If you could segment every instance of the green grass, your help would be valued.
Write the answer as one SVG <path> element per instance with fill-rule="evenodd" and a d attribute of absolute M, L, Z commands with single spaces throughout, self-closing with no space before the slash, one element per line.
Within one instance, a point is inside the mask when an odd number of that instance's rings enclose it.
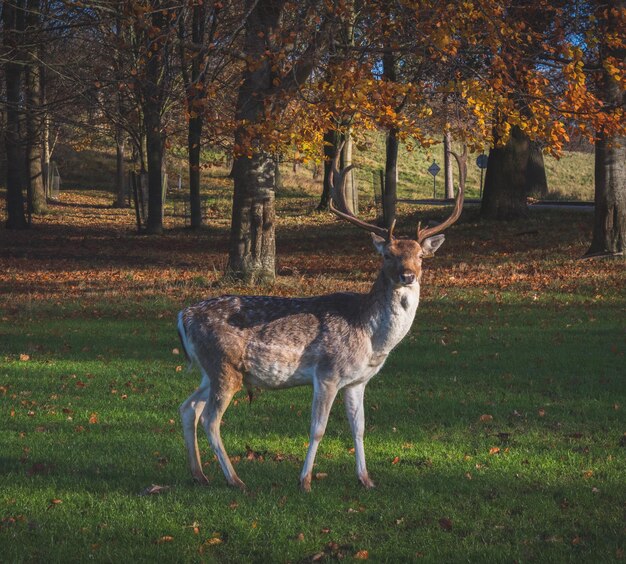
<path fill-rule="evenodd" d="M 242 393 L 226 413 L 222 436 L 248 492 L 229 490 L 203 436 L 201 448 L 211 486 L 195 487 L 188 474 L 176 407 L 196 386 L 199 376 L 175 370 L 184 360 L 171 352 L 178 344 L 173 317 L 177 304 L 161 304 L 168 315 L 161 319 L 155 314 L 121 318 L 99 303 L 100 319 L 77 313 L 64 318 L 47 309 L 31 309 L 32 318 L 5 317 L 0 328 L 0 548 L 1 561 L 304 561 L 321 553 L 329 560 L 367 550 L 371 560 L 397 562 L 423 557 L 425 561 L 559 561 L 608 562 L 623 556 L 626 485 L 623 299 L 615 296 L 608 304 L 569 296 L 569 306 L 554 298 L 528 303 L 513 293 L 495 296 L 464 290 L 422 302 L 413 330 L 366 390 L 367 464 L 378 486 L 373 492 L 359 488 L 354 472 L 351 440 L 340 399 L 336 403 L 314 469 L 329 476 L 314 482 L 311 495 L 301 494 L 296 484 L 307 441 L 311 389 L 260 393 L 250 406 Z M 152 483 L 171 487 L 161 495 L 139 496 Z M 245 457 L 248 447 L 263 456 Z"/>

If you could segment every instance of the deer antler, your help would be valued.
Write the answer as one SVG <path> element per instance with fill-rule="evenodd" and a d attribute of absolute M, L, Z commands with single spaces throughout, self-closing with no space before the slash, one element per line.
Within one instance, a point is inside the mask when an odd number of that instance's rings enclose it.
<path fill-rule="evenodd" d="M 389 241 L 393 238 L 393 232 L 395 225 L 395 218 L 393 219 L 389 229 L 383 228 L 366 222 L 356 217 L 349 209 L 346 203 L 346 183 L 347 173 L 351 171 L 355 166 L 352 164 L 339 171 L 339 161 L 344 142 L 342 141 L 333 159 L 331 171 L 329 177 L 329 182 L 331 189 L 331 196 L 329 202 L 329 207 L 331 211 L 341 218 L 359 227 L 377 235 Z M 335 208 L 333 201 L 334 195 L 341 209 Z M 338 185 L 334 184 L 336 179 L 338 179 Z"/>
<path fill-rule="evenodd" d="M 443 222 L 430 228 L 421 229 L 420 224 L 418 222 L 417 233 L 417 241 L 420 245 L 426 239 L 441 232 L 451 225 L 456 222 L 460 215 L 462 210 L 464 199 L 465 182 L 467 171 L 467 146 L 464 146 L 463 153 L 460 155 L 453 151 L 448 151 L 456 159 L 459 170 L 459 187 L 455 202 L 454 208 L 451 215 Z"/>

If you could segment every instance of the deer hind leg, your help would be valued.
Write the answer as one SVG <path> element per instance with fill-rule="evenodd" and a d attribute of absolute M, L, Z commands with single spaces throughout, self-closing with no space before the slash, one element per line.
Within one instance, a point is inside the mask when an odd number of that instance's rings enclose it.
<path fill-rule="evenodd" d="M 238 478 L 222 442 L 220 431 L 220 426 L 223 415 L 235 393 L 241 388 L 242 375 L 234 369 L 228 368 L 223 370 L 218 381 L 214 382 L 215 386 L 211 385 L 211 391 L 207 400 L 202 420 L 209 442 L 217 457 L 228 484 L 245 490 L 245 484 Z"/>
<path fill-rule="evenodd" d="M 199 484 L 208 484 L 208 480 L 203 472 L 200 457 L 197 439 L 197 427 L 198 421 L 202 416 L 208 398 L 210 393 L 210 385 L 207 377 L 203 376 L 201 384 L 181 405 L 179 409 L 183 428 L 183 432 L 191 471 L 193 477 Z"/>
<path fill-rule="evenodd" d="M 317 450 L 325 432 L 328 419 L 337 391 L 335 385 L 324 385 L 314 380 L 314 395 L 312 405 L 312 414 L 309 445 L 303 468 L 301 472 L 300 479 L 301 489 L 306 492 L 310 492 L 311 488 L 312 471 Z"/>
<path fill-rule="evenodd" d="M 354 442 L 357 475 L 359 480 L 365 488 L 370 489 L 376 486 L 369 477 L 366 465 L 363 440 L 365 427 L 364 410 L 363 402 L 364 398 L 365 385 L 361 384 L 356 386 L 346 387 L 344 393 L 344 401 L 346 410 L 346 414 L 350 424 Z"/>

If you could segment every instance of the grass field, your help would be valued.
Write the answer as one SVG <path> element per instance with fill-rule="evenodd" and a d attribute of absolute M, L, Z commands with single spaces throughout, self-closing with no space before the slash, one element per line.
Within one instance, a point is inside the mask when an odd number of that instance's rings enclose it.
<path fill-rule="evenodd" d="M 168 232 L 155 238 L 134 235 L 132 211 L 108 209 L 109 193 L 70 191 L 27 233 L 0 233 L 0 560 L 8 562 L 210 561 L 299 562 L 366 557 L 373 561 L 560 561 L 607 562 L 625 557 L 626 460 L 624 289 L 623 262 L 578 261 L 590 237 L 592 215 L 538 211 L 520 222 L 483 223 L 468 209 L 424 274 L 422 300 L 413 329 L 366 392 L 366 455 L 377 489 L 365 492 L 357 483 L 349 431 L 339 397 L 318 455 L 311 495 L 298 490 L 298 476 L 307 446 L 311 389 L 258 393 L 250 405 L 242 392 L 226 413 L 222 435 L 239 474 L 249 487 L 245 494 L 228 488 L 203 435 L 200 446 L 210 487 L 196 487 L 188 474 L 177 408 L 198 383 L 198 374 L 184 372 L 175 327 L 175 313 L 186 304 L 220 293 L 261 291 L 284 295 L 307 295 L 339 290 L 367 291 L 379 263 L 364 233 L 323 214 L 311 213 L 315 198 L 281 198 L 278 231 L 278 279 L 275 287 L 253 290 L 219 283 L 227 246 L 228 217 L 222 203 L 210 210 L 210 227 L 193 234 L 181 228 L 179 219 L 167 217 Z M 401 205 L 399 233 L 410 234 L 418 217 L 445 212 Z M 139 495 L 154 484 L 168 488 L 158 495 Z"/>
<path fill-rule="evenodd" d="M 66 146 L 60 146 L 55 157 L 59 167 L 63 185 L 69 189 L 82 188 L 113 189 L 115 176 L 115 153 L 103 147 L 77 152 Z M 594 201 L 593 170 L 593 153 L 565 152 L 559 160 L 548 155 L 544 156 L 550 199 Z M 418 148 L 408 152 L 403 144 L 400 149 L 399 160 L 398 197 L 412 199 L 432 198 L 433 194 L 433 177 L 426 171 L 434 160 L 443 168 L 443 145 L 439 144 L 428 149 Z M 355 177 L 360 200 L 367 203 L 374 198 L 374 184 L 379 182 L 379 172 L 384 166 L 385 152 L 384 137 L 373 135 L 365 150 L 354 149 Z M 283 197 L 301 197 L 307 194 L 321 194 L 321 179 L 313 180 L 311 164 L 300 166 L 296 175 L 292 171 L 292 165 L 287 158 L 281 168 L 286 179 Z M 229 171 L 222 166 L 214 165 L 202 170 L 202 183 L 205 190 L 214 197 L 230 199 L 233 184 L 223 176 Z M 184 158 L 170 154 L 167 160 L 170 190 L 176 190 L 180 174 L 182 187 L 188 186 L 188 176 Z M 480 191 L 480 171 L 474 162 L 479 154 L 471 154 L 469 158 L 466 190 L 468 198 L 478 198 Z M 443 170 L 436 177 L 435 187 L 437 197 L 442 197 L 444 190 L 444 175 Z M 205 160 L 218 162 L 219 154 L 207 154 Z M 457 173 L 455 164 L 453 174 L 456 179 Z"/>

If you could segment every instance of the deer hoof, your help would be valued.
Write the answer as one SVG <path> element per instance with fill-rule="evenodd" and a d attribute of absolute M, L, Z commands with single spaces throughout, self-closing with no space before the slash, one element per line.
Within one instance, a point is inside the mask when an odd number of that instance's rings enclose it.
<path fill-rule="evenodd" d="M 199 485 L 205 486 L 209 485 L 209 481 L 207 477 L 201 472 L 199 473 L 194 473 L 193 476 L 194 481 Z"/>
<path fill-rule="evenodd" d="M 308 475 L 300 480 L 300 487 L 302 491 L 306 493 L 310 493 L 311 491 L 311 475 Z"/>
<path fill-rule="evenodd" d="M 374 482 L 367 475 L 363 477 L 360 477 L 359 479 L 361 483 L 365 488 L 369 490 L 375 488 L 376 486 Z"/>
<path fill-rule="evenodd" d="M 241 491 L 245 491 L 246 487 L 245 483 L 235 476 L 233 479 L 228 481 L 229 485 L 236 488 L 240 489 Z"/>

